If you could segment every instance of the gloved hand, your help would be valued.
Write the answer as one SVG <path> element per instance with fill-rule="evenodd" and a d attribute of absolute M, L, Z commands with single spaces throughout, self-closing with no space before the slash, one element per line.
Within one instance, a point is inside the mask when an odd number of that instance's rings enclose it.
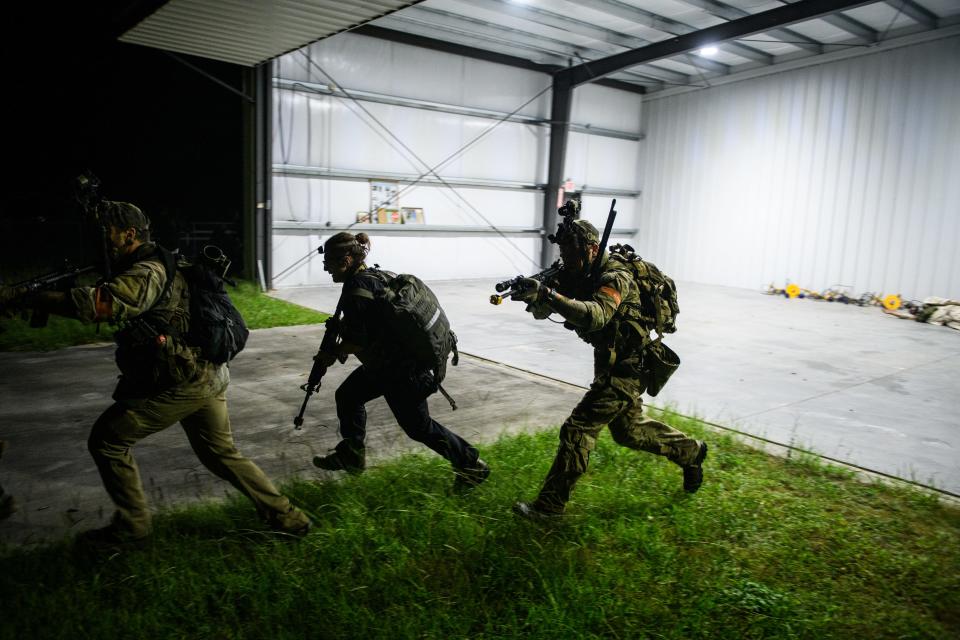
<path fill-rule="evenodd" d="M 23 287 L 0 285 L 0 307 L 13 306 L 17 301 L 27 290 Z"/>
<path fill-rule="evenodd" d="M 315 357 L 315 361 L 319 362 L 324 368 L 330 367 L 333 363 L 337 361 L 338 359 L 337 355 L 325 352 L 319 352 Z"/>
<path fill-rule="evenodd" d="M 25 301 L 23 298 L 26 292 L 25 287 L 7 286 L 0 285 L 0 314 L 10 315 L 15 313 L 23 307 Z"/>
<path fill-rule="evenodd" d="M 336 355 L 320 351 L 313 358 L 314 362 L 308 377 L 308 381 L 304 388 L 309 388 L 316 392 L 319 388 L 320 384 L 328 369 L 337 359 Z"/>
<path fill-rule="evenodd" d="M 515 293 L 511 296 L 512 300 L 530 303 L 536 302 L 539 299 L 541 284 L 538 280 L 531 278 L 522 278 L 519 282 Z"/>

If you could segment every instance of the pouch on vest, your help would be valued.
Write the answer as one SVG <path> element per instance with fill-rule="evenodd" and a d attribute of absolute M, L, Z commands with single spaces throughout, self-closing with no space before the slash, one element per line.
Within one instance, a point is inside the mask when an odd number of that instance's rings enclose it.
<path fill-rule="evenodd" d="M 643 352 L 643 363 L 642 367 L 646 383 L 646 393 L 651 396 L 656 396 L 680 365 L 680 359 L 674 351 L 658 339 L 651 343 Z"/>

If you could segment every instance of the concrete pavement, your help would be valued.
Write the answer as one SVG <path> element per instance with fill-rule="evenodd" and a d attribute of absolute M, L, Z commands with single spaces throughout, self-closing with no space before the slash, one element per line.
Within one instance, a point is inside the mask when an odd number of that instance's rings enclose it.
<path fill-rule="evenodd" d="M 0 438 L 10 442 L 0 466 L 0 484 L 17 499 L 21 509 L 0 526 L 0 543 L 27 543 L 53 539 L 107 523 L 113 509 L 85 445 L 91 425 L 108 405 L 117 374 L 112 345 L 75 347 L 49 353 L 0 353 Z M 292 421 L 304 396 L 298 386 L 304 383 L 323 331 L 323 326 L 301 326 L 253 331 L 246 348 L 231 364 L 232 381 L 228 393 L 231 422 L 239 451 L 259 464 L 276 483 L 292 477 L 330 479 L 336 475 L 312 467 L 312 455 L 325 453 L 339 441 L 332 392 L 357 364 L 355 360 L 330 368 L 320 392 L 311 398 L 303 430 L 295 430 Z M 444 386 L 460 405 L 455 413 L 439 394 L 430 398 L 432 417 L 476 445 L 494 440 L 501 434 L 559 425 L 580 396 L 580 389 L 463 356 L 458 367 L 450 367 Z M 201 466 L 178 424 L 143 440 L 133 448 L 152 507 L 158 510 L 177 504 L 220 497 L 234 490 Z M 410 451 L 432 452 L 406 437 L 381 398 L 368 404 L 368 459 L 372 462 Z M 493 403 L 511 410 L 489 409 Z"/>
<path fill-rule="evenodd" d="M 653 403 L 782 443 L 807 449 L 849 463 L 960 494 L 960 331 L 894 318 L 876 308 L 763 295 L 757 291 L 678 282 L 680 311 L 677 333 L 665 340 L 682 358 L 682 366 Z M 591 349 L 559 324 L 533 320 L 520 303 L 489 304 L 493 281 L 470 280 L 429 282 L 445 308 L 464 352 L 579 385 L 590 384 Z M 335 308 L 339 285 L 278 290 L 275 296 L 330 313 Z"/>
<path fill-rule="evenodd" d="M 680 283 L 679 331 L 667 340 L 684 361 L 678 372 L 654 403 L 786 444 L 800 446 L 863 467 L 928 484 L 960 495 L 960 331 L 891 318 L 877 310 L 805 300 L 788 300 L 751 291 Z M 0 483 L 20 501 L 20 511 L 0 526 L 0 543 L 23 543 L 51 539 L 105 523 L 112 509 L 85 445 L 90 426 L 110 402 L 116 375 L 112 345 L 76 347 L 49 353 L 0 353 L 0 437 L 11 444 L 0 465 Z M 490 442 L 502 433 L 555 427 L 567 416 L 591 378 L 591 349 L 559 324 L 534 321 L 518 303 L 490 306 L 491 283 L 486 281 L 430 282 L 445 308 L 466 355 L 444 383 L 461 407 L 454 413 L 438 394 L 430 400 L 434 418 L 475 443 Z M 331 369 L 320 392 L 311 401 L 304 430 L 293 430 L 292 419 L 303 397 L 300 389 L 323 331 L 320 325 L 257 330 L 231 368 L 233 380 L 228 395 L 237 446 L 278 482 L 290 477 L 331 478 L 310 465 L 313 454 L 324 453 L 338 441 L 332 391 L 355 366 L 354 361 Z M 177 425 L 144 440 L 134 450 L 154 508 L 219 497 L 233 490 L 202 468 Z M 405 437 L 381 399 L 369 404 L 369 453 L 373 462 L 408 451 L 428 451 Z M 275 295 L 327 312 L 335 307 L 339 286 L 281 290 Z"/>

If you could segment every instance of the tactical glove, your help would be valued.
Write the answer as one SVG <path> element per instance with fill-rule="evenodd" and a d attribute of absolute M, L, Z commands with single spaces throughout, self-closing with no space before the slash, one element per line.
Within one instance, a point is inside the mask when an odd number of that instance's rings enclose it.
<path fill-rule="evenodd" d="M 4 286 L 0 285 L 0 314 L 13 314 L 26 306 L 26 302 L 25 298 L 26 290 L 24 287 L 10 286 Z"/>
<path fill-rule="evenodd" d="M 524 278 L 519 281 L 516 292 L 511 295 L 512 300 L 530 303 L 536 302 L 540 296 L 541 283 L 537 280 L 532 278 Z"/>

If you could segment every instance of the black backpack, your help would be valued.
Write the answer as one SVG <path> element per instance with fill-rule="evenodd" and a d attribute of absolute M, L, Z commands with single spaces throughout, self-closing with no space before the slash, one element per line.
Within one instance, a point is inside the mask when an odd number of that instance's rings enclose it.
<path fill-rule="evenodd" d="M 203 257 L 191 262 L 178 262 L 177 255 L 158 246 L 158 252 L 168 277 L 161 299 L 166 292 L 172 286 L 174 270 L 181 271 L 189 290 L 189 330 L 184 338 L 188 345 L 199 348 L 201 358 L 215 364 L 229 362 L 244 348 L 249 336 L 249 331 L 240 313 L 232 302 L 224 287 L 224 270 Z"/>
<path fill-rule="evenodd" d="M 436 296 L 422 280 L 410 274 L 395 274 L 375 268 L 366 268 L 365 273 L 377 277 L 384 285 L 383 292 L 376 297 L 383 301 L 390 312 L 389 331 L 398 345 L 403 345 L 403 352 L 411 354 L 418 365 L 433 372 L 437 385 L 441 383 L 445 377 L 448 357 L 453 353 L 453 364 L 458 365 L 457 339 Z M 345 293 L 374 300 L 374 294 L 364 289 L 357 288 Z"/>
<path fill-rule="evenodd" d="M 417 365 L 432 372 L 437 389 L 455 411 L 458 405 L 441 384 L 445 377 L 447 362 L 452 352 L 452 363 L 455 367 L 459 361 L 456 335 L 451 329 L 447 317 L 434 293 L 422 280 L 410 274 L 395 274 L 381 270 L 376 265 L 363 272 L 379 279 L 384 285 L 383 292 L 376 296 L 366 289 L 358 288 L 343 292 L 347 294 L 384 302 L 390 313 L 388 329 L 396 344 L 403 345 L 403 351 L 412 355 Z"/>

